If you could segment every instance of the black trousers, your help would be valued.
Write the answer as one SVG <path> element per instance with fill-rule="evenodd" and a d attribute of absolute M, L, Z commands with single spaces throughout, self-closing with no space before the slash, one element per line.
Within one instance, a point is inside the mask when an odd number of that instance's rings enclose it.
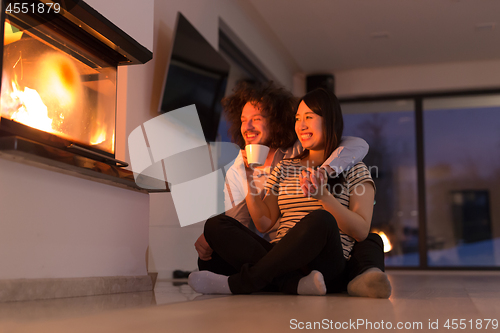
<path fill-rule="evenodd" d="M 356 242 L 351 252 L 351 256 L 346 268 L 348 282 L 350 281 L 370 268 L 377 268 L 384 272 L 385 271 L 384 254 L 384 246 L 381 237 L 375 233 L 370 233 L 365 240 L 361 242 Z"/>
<path fill-rule="evenodd" d="M 356 244 L 352 252 L 351 260 L 346 262 L 342 254 L 342 249 L 337 225 L 332 215 L 325 211 L 319 210 L 311 213 L 287 233 L 285 237 L 274 246 L 261 238 L 233 219 L 224 215 L 219 215 L 208 220 L 205 226 L 205 238 L 214 251 L 211 260 L 207 261 L 198 260 L 199 270 L 208 270 L 216 273 L 230 276 L 229 285 L 233 293 L 248 293 L 261 290 L 280 291 L 291 293 L 296 293 L 298 281 L 313 269 L 319 270 L 324 276 L 328 292 L 339 292 L 345 290 L 346 283 L 367 269 L 373 267 L 377 267 L 384 271 L 383 246 L 382 241 L 378 235 L 372 234 L 363 242 Z"/>

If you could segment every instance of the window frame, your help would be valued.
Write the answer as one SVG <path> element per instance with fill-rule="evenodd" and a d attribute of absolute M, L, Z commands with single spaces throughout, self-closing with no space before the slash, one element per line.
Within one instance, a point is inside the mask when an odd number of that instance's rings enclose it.
<path fill-rule="evenodd" d="M 416 148 L 417 188 L 419 239 L 419 266 L 391 266 L 386 268 L 394 270 L 449 270 L 492 271 L 500 271 L 500 266 L 429 266 L 428 259 L 427 236 L 427 218 L 426 195 L 425 161 L 423 105 L 423 101 L 427 99 L 449 97 L 461 97 L 500 94 L 500 88 L 494 88 L 492 89 L 481 89 L 457 90 L 437 92 L 406 93 L 404 94 L 388 94 L 369 96 L 360 96 L 339 98 L 340 104 L 367 102 L 374 102 L 391 101 L 405 99 L 409 99 L 414 101 L 415 122 Z"/>

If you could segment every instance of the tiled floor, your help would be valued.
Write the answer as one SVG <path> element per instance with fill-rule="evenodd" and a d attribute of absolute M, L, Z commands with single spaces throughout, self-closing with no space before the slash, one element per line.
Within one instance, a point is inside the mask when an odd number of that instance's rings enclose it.
<path fill-rule="evenodd" d="M 154 293 L 148 292 L 52 300 L 0 304 L 0 333 L 21 332 L 122 332 L 283 332 L 312 327 L 328 329 L 344 331 L 356 329 L 361 332 L 382 331 L 389 329 L 412 332 L 460 331 L 465 332 L 500 331 L 500 272 L 420 272 L 394 271 L 389 273 L 394 292 L 389 300 L 350 297 L 346 295 L 331 295 L 320 297 L 262 294 L 239 296 L 206 296 L 194 293 L 188 285 L 176 282 L 158 281 Z M 450 330 L 444 326 L 449 318 Z M 457 324 L 457 329 L 452 329 L 453 322 Z"/>

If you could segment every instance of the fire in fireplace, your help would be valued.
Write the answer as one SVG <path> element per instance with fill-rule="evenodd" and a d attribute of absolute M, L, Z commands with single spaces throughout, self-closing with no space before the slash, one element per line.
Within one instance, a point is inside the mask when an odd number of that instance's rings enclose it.
<path fill-rule="evenodd" d="M 71 56 L 42 39 L 28 29 L 21 28 L 7 19 L 5 23 L 1 100 L 1 113 L 2 117 L 44 132 L 52 134 L 85 147 L 91 147 L 112 154 L 114 153 L 114 143 L 116 91 L 116 67 L 101 60 L 95 55 L 81 48 L 77 55 Z M 50 36 L 68 45 L 64 37 L 53 31 Z"/>
<path fill-rule="evenodd" d="M 28 6 L 20 7 L 20 2 L 2 0 L 3 56 L 2 62 L 0 139 L 12 138 L 51 149 L 57 149 L 65 153 L 75 154 L 113 165 L 122 166 L 126 164 L 115 159 L 116 93 L 117 66 L 144 63 L 152 58 L 151 52 L 138 43 L 85 3 L 77 0 L 40 0 L 22 1 Z"/>

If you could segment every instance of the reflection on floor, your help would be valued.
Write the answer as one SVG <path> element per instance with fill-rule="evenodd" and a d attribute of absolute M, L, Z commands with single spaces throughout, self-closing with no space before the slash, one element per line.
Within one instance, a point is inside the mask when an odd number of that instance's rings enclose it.
<path fill-rule="evenodd" d="M 303 328 L 370 331 L 399 328 L 405 331 L 436 331 L 451 331 L 455 324 L 462 332 L 500 330 L 500 272 L 421 272 L 393 271 L 389 273 L 394 292 L 389 300 L 350 297 L 344 294 L 338 294 L 321 297 L 267 294 L 232 296 L 214 296 L 197 294 L 184 282 L 158 281 L 154 293 L 148 292 L 39 301 L 6 303 L 0 304 L 0 332 L 107 332 L 280 332 Z M 445 327 L 448 318 L 450 329 Z"/>

